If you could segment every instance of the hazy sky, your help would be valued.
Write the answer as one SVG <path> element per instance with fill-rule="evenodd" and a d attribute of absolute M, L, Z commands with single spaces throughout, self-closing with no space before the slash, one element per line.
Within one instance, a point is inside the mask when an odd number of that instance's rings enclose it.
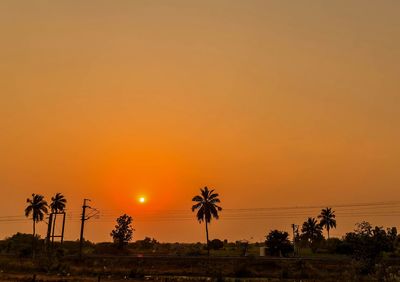
<path fill-rule="evenodd" d="M 223 207 L 227 209 L 319 205 L 400 200 L 400 16 L 400 1 L 266 1 L 16 1 L 0 1 L 0 190 L 0 217 L 22 216 L 26 198 L 32 193 L 44 194 L 48 199 L 57 192 L 63 192 L 69 200 L 70 217 L 67 223 L 67 239 L 77 239 L 79 234 L 79 208 L 84 197 L 92 199 L 92 205 L 102 211 L 99 219 L 89 221 L 86 236 L 88 240 L 108 240 L 116 216 L 126 211 L 135 218 L 136 240 L 148 235 L 162 241 L 204 241 L 203 227 L 196 222 L 190 211 L 192 197 L 206 184 L 220 192 Z M 292 219 L 225 219 L 222 211 L 220 220 L 211 226 L 211 238 L 248 239 L 260 240 L 272 228 L 289 230 L 291 222 L 302 223 L 307 215 Z M 397 225 L 399 216 L 369 216 L 341 218 L 338 208 L 338 229 L 331 234 L 338 235 L 351 229 L 355 222 L 365 219 L 376 225 Z M 32 232 L 29 221 L 0 221 L 0 239 L 17 231 Z M 136 200 L 140 194 L 148 198 L 147 204 L 139 205 Z M 41 222 L 39 230 L 43 237 L 46 224 Z"/>

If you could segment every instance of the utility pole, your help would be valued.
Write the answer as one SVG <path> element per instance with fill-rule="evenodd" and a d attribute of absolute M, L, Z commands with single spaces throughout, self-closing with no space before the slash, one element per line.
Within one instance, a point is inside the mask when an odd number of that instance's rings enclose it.
<path fill-rule="evenodd" d="M 84 229 L 85 221 L 93 217 L 95 217 L 97 218 L 99 214 L 99 212 L 98 210 L 87 205 L 87 202 L 91 200 L 89 199 L 84 199 L 82 209 L 81 224 L 80 237 L 79 256 L 81 259 L 82 257 L 82 253 L 84 237 Z M 90 209 L 89 213 L 87 215 L 86 213 L 86 209 Z M 64 232 L 62 229 L 62 233 Z"/>
<path fill-rule="evenodd" d="M 299 226 L 295 224 L 290 225 L 292 226 L 293 234 L 293 246 L 295 255 L 297 255 L 296 242 L 296 235 L 298 231 L 298 228 Z"/>
<path fill-rule="evenodd" d="M 81 225 L 80 236 L 79 256 L 81 259 L 82 257 L 82 252 L 83 244 L 84 236 L 83 238 L 84 230 L 84 224 L 87 219 L 86 216 L 86 208 L 89 208 L 89 206 L 87 206 L 87 201 L 91 201 L 88 199 L 84 199 L 82 209 Z"/>

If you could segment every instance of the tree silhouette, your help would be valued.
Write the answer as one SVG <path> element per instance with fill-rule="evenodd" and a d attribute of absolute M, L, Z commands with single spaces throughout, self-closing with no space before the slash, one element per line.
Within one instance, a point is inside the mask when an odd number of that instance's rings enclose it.
<path fill-rule="evenodd" d="M 63 212 L 65 208 L 67 201 L 65 197 L 60 193 L 56 193 L 56 195 L 50 199 L 52 201 L 50 205 L 51 212 L 54 213 L 54 217 L 52 229 L 52 237 L 54 240 L 55 226 L 57 214 L 58 213 Z"/>
<path fill-rule="evenodd" d="M 218 211 L 222 211 L 222 208 L 216 204 L 221 202 L 218 197 L 220 195 L 214 192 L 214 190 L 209 190 L 207 186 L 203 189 L 200 189 L 201 193 L 193 197 L 192 201 L 197 203 L 192 206 L 192 212 L 197 211 L 196 217 L 200 223 L 204 220 L 206 228 L 207 252 L 209 256 L 209 252 L 210 254 L 209 242 L 208 225 L 213 217 L 217 220 L 219 218 Z"/>
<path fill-rule="evenodd" d="M 116 219 L 117 223 L 114 230 L 113 229 L 110 235 L 113 237 L 114 242 L 117 243 L 119 248 L 122 249 L 125 244 L 129 242 L 132 238 L 134 229 L 133 228 L 131 224 L 132 224 L 132 217 L 127 215 L 128 214 L 125 214 Z"/>
<path fill-rule="evenodd" d="M 327 231 L 328 239 L 330 238 L 330 234 L 329 233 L 331 228 L 336 228 L 336 220 L 335 211 L 334 211 L 330 208 L 327 207 L 326 209 L 322 209 L 321 212 L 321 213 L 318 217 L 320 220 L 320 224 L 323 229 L 325 227 Z"/>
<path fill-rule="evenodd" d="M 44 219 L 44 215 L 48 213 L 48 207 L 47 203 L 44 199 L 44 196 L 37 194 L 32 194 L 32 199 L 28 198 L 27 201 L 28 205 L 25 210 L 25 216 L 27 217 L 32 216 L 33 226 L 33 240 L 32 244 L 33 250 L 32 255 L 35 256 L 35 248 L 34 244 L 36 235 L 36 223 L 41 221 Z"/>
<path fill-rule="evenodd" d="M 265 243 L 268 249 L 269 254 L 273 256 L 281 256 L 287 257 L 289 253 L 293 252 L 294 248 L 289 239 L 289 235 L 287 232 L 275 230 L 271 230 L 269 234 L 266 236 L 266 240 Z"/>
<path fill-rule="evenodd" d="M 315 218 L 313 218 L 309 217 L 303 224 L 301 229 L 302 235 L 301 234 L 302 239 L 308 242 L 313 252 L 315 252 L 317 247 L 315 243 L 323 239 L 322 230 L 322 228 Z"/>

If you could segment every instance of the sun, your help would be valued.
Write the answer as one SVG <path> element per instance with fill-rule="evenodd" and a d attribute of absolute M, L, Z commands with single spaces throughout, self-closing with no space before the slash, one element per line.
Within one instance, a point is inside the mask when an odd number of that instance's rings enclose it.
<path fill-rule="evenodd" d="M 146 198 L 142 196 L 143 197 L 139 197 L 138 201 L 140 201 L 138 202 L 142 204 L 146 202 Z"/>

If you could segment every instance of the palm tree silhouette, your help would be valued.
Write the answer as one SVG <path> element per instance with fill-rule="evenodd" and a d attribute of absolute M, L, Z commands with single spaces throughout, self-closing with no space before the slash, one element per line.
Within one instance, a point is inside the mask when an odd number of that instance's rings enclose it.
<path fill-rule="evenodd" d="M 336 220 L 335 211 L 334 211 L 330 208 L 327 207 L 326 209 L 322 209 L 321 212 L 321 214 L 317 217 L 320 218 L 320 223 L 321 227 L 325 227 L 327 231 L 328 238 L 329 240 L 330 236 L 329 233 L 331 228 L 336 228 Z"/>
<path fill-rule="evenodd" d="M 313 242 L 322 236 L 322 228 L 315 218 L 313 218 L 309 217 L 303 224 L 301 229 L 302 235 L 308 241 L 312 244 Z"/>
<path fill-rule="evenodd" d="M 217 220 L 219 218 L 218 211 L 222 211 L 222 208 L 216 204 L 221 202 L 218 198 L 219 194 L 215 193 L 214 194 L 214 190 L 209 190 L 207 186 L 203 189 L 200 188 L 201 194 L 193 197 L 192 201 L 197 203 L 192 206 L 192 212 L 197 211 L 196 217 L 200 223 L 204 220 L 206 228 L 207 252 L 209 256 L 210 252 L 209 247 L 209 242 L 208 225 L 213 217 Z"/>
<path fill-rule="evenodd" d="M 27 199 L 28 206 L 26 207 L 25 212 L 25 216 L 28 217 L 32 214 L 33 228 L 33 243 L 32 241 L 33 247 L 32 255 L 34 258 L 35 254 L 35 248 L 34 243 L 35 245 L 36 227 L 36 223 L 41 221 L 44 219 L 44 215 L 48 213 L 48 211 L 47 207 L 48 207 L 47 203 L 44 199 L 44 196 L 37 194 L 32 194 L 32 199 Z"/>
<path fill-rule="evenodd" d="M 67 201 L 65 197 L 60 193 L 56 193 L 56 195 L 55 196 L 51 198 L 51 205 L 50 203 L 51 212 L 54 213 L 54 219 L 52 223 L 52 237 L 54 241 L 55 225 L 56 221 L 57 213 L 63 212 L 65 208 Z"/>

